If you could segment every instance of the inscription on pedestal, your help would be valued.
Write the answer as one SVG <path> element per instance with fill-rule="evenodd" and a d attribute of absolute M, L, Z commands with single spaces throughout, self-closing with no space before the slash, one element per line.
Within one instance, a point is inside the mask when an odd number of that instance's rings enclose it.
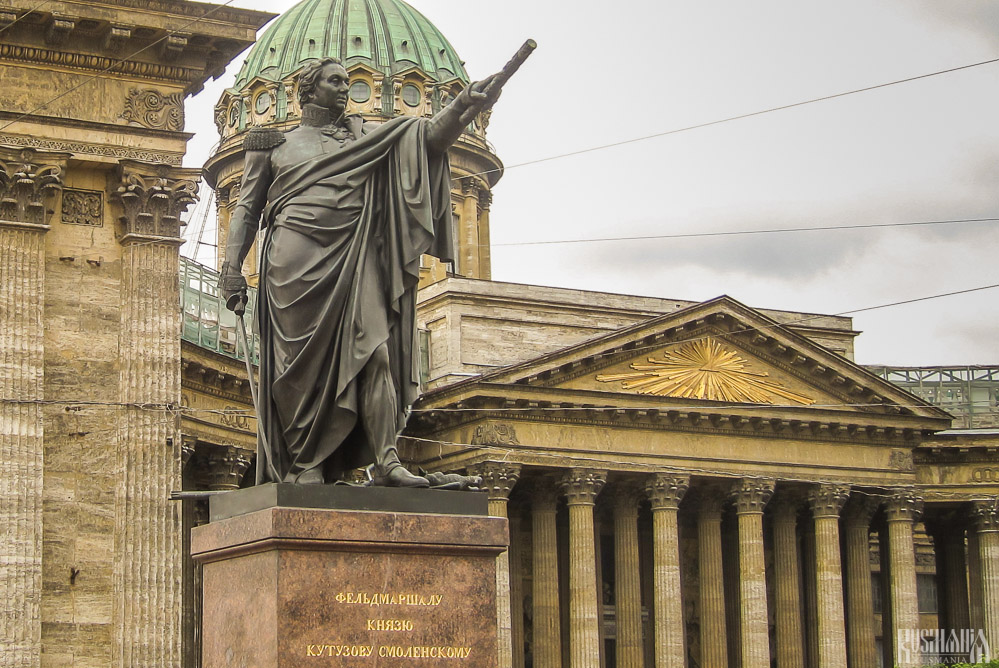
<path fill-rule="evenodd" d="M 389 642 L 383 642 L 381 634 L 394 634 L 415 632 L 414 637 L 427 633 L 426 617 L 417 620 L 406 618 L 368 618 L 363 629 L 373 633 L 368 644 L 352 645 L 325 643 L 306 644 L 304 652 L 306 657 L 354 658 L 362 659 L 371 657 L 411 659 L 443 659 L 460 660 L 470 658 L 472 647 L 443 644 L 428 645 L 418 639 L 401 641 L 394 635 Z M 417 608 L 424 607 L 435 608 L 444 604 L 444 594 L 431 594 L 372 592 L 364 593 L 340 592 L 333 598 L 338 604 L 367 606 L 377 608 Z"/>

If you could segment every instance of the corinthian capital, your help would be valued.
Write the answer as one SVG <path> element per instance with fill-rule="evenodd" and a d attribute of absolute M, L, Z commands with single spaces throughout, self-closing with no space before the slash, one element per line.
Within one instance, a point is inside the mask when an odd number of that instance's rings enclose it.
<path fill-rule="evenodd" d="M 690 480 L 689 476 L 664 473 L 656 473 L 647 483 L 645 488 L 651 504 L 652 510 L 669 509 L 677 509 L 680 502 L 689 488 Z"/>
<path fill-rule="evenodd" d="M 37 152 L 30 148 L 17 151 L 0 151 L 0 221 L 31 226 L 46 226 L 53 211 L 51 207 L 56 196 L 62 189 L 63 163 L 69 154 L 48 154 Z"/>
<path fill-rule="evenodd" d="M 764 509 L 774 492 L 775 484 L 773 480 L 761 479 L 742 479 L 735 487 L 732 494 L 737 514 L 754 513 L 762 513 Z"/>
<path fill-rule="evenodd" d="M 900 489 L 892 491 L 885 505 L 886 516 L 888 521 L 914 521 L 921 515 L 923 504 L 923 499 L 912 490 L 906 489 Z"/>
<path fill-rule="evenodd" d="M 814 517 L 838 517 L 841 510 L 849 498 L 850 492 L 850 487 L 846 485 L 826 484 L 820 484 L 809 490 L 808 498 Z"/>
<path fill-rule="evenodd" d="M 606 482 L 607 472 L 587 469 L 575 468 L 565 474 L 561 481 L 561 488 L 567 499 L 568 505 L 592 504 Z"/>
<path fill-rule="evenodd" d="M 974 502 L 972 508 L 972 515 L 975 525 L 979 532 L 994 532 L 999 531 L 999 499 L 993 499 L 991 500 Z"/>
<path fill-rule="evenodd" d="M 499 499 L 506 500 L 519 478 L 521 469 L 520 464 L 505 462 L 486 461 L 469 468 L 469 474 L 481 476 L 483 480 L 481 487 L 487 491 L 490 501 Z"/>
<path fill-rule="evenodd" d="M 181 215 L 189 205 L 197 201 L 197 170 L 184 170 L 161 165 L 152 165 L 124 160 L 121 164 L 121 183 L 113 195 L 113 200 L 119 204 L 120 237 L 122 241 L 149 240 L 183 243 L 180 237 Z"/>

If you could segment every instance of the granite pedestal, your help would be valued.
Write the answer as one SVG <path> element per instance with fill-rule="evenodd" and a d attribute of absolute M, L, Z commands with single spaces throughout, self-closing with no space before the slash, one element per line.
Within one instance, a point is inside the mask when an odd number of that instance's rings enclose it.
<path fill-rule="evenodd" d="M 507 520 L 488 516 L 486 494 L 475 492 L 279 485 L 271 484 L 212 497 L 210 524 L 192 530 L 192 557 L 203 566 L 203 668 L 279 668 L 306 666 L 392 667 L 449 666 L 456 668 L 493 668 L 497 663 L 496 556 L 507 548 Z"/>

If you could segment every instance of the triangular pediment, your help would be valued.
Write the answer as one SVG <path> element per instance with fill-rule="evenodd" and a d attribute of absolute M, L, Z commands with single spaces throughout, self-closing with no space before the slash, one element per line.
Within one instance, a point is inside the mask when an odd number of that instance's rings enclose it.
<path fill-rule="evenodd" d="M 811 408 L 835 412 L 917 416 L 934 419 L 948 418 L 947 413 L 883 380 L 844 357 L 795 332 L 762 313 L 727 297 L 720 297 L 515 365 L 494 371 L 466 383 L 544 388 L 583 395 L 589 403 L 613 398 L 617 403 L 631 395 L 646 405 L 659 400 L 665 410 L 677 406 L 715 408 L 726 406 L 747 408 L 771 406 L 775 409 Z"/>

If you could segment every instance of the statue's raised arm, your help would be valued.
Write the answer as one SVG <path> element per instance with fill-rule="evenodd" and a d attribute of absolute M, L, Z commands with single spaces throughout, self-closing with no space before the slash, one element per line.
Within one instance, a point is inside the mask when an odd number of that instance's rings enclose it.
<path fill-rule="evenodd" d="M 537 46 L 533 39 L 528 39 L 501 71 L 466 87 L 455 99 L 432 120 L 428 133 L 428 143 L 432 151 L 442 153 L 456 141 L 463 129 L 479 114 L 491 108 L 499 97 L 504 85 L 528 58 Z"/>

